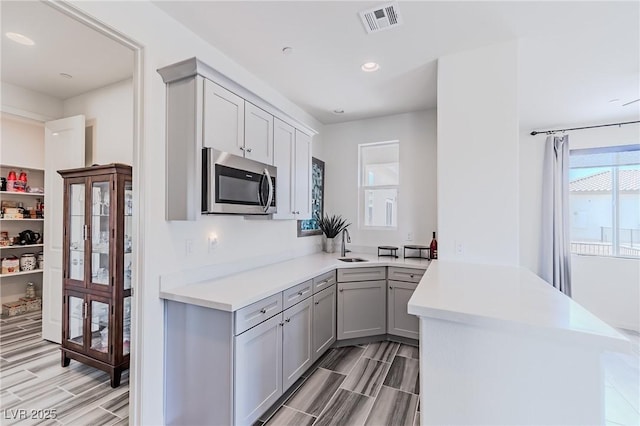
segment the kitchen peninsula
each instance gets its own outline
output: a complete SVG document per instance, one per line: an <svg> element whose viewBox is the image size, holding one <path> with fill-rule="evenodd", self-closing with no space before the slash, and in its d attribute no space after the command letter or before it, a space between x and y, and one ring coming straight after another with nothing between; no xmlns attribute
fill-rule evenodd
<svg viewBox="0 0 640 426"><path fill-rule="evenodd" d="M605 424L604 373L601 357L604 351L628 352L631 347L628 339L528 270L516 267L435 261L430 266L408 304L409 313L420 317L420 349L421 425L448 424L563 424Z"/></svg>

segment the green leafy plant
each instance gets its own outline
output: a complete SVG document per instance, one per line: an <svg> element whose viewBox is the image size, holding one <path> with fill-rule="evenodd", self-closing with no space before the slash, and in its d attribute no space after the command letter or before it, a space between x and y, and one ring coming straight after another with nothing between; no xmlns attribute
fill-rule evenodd
<svg viewBox="0 0 640 426"><path fill-rule="evenodd" d="M340 234L346 228L352 224L350 223L346 223L346 220L341 217L341 215L333 215L330 217L326 214L322 217L316 217L317 222L320 229L324 234L328 238L334 238Z"/></svg>

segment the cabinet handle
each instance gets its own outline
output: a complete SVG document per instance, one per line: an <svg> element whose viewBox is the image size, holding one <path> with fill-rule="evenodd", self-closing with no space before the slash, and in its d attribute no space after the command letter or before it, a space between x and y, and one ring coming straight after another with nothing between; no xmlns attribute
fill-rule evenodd
<svg viewBox="0 0 640 426"><path fill-rule="evenodd" d="M88 314L88 304L89 303L85 302L83 308L83 318L86 319Z"/></svg>
<svg viewBox="0 0 640 426"><path fill-rule="evenodd" d="M343 292L345 290L343 289L339 289L339 292Z"/></svg>
<svg viewBox="0 0 640 426"><path fill-rule="evenodd" d="M85 224L83 227L83 239L85 242L88 238L88 225Z"/></svg>
<svg viewBox="0 0 640 426"><path fill-rule="evenodd" d="M282 326L280 327L284 326L284 322L282 322L278 324L280 325L278 326Z"/></svg>
<svg viewBox="0 0 640 426"><path fill-rule="evenodd" d="M414 278L414 274L410 274L410 277L413 278Z"/></svg>
<svg viewBox="0 0 640 426"><path fill-rule="evenodd" d="M299 291L297 294L301 296L303 295L303 291Z"/></svg>
<svg viewBox="0 0 640 426"><path fill-rule="evenodd" d="M315 305L318 305L319 303L319 301L317 301L316 300Z"/></svg>
<svg viewBox="0 0 640 426"><path fill-rule="evenodd" d="M391 290L394 288L391 286L388 288Z"/></svg>
<svg viewBox="0 0 640 426"><path fill-rule="evenodd" d="M243 151L246 149L243 147L239 147L240 150Z"/></svg>
<svg viewBox="0 0 640 426"><path fill-rule="evenodd" d="M247 148L246 151L246 152L250 152L248 153L252 152L252 149L251 148Z"/></svg>
<svg viewBox="0 0 640 426"><path fill-rule="evenodd" d="M289 323L291 319L289 318L288 318L284 321L288 323Z"/></svg>
<svg viewBox="0 0 640 426"><path fill-rule="evenodd" d="M266 312L266 309L264 308L263 308L259 311L263 314L267 313Z"/></svg>

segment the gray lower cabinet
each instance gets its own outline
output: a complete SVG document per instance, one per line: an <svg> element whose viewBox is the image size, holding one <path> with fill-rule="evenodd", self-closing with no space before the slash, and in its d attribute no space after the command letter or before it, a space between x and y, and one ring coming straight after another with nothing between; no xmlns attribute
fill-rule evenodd
<svg viewBox="0 0 640 426"><path fill-rule="evenodd" d="M313 295L313 363L336 341L336 284L330 286Z"/></svg>
<svg viewBox="0 0 640 426"><path fill-rule="evenodd" d="M337 308L338 306L337 321L338 328L337 335L338 340L384 334L386 333L386 280L338 282Z"/></svg>
<svg viewBox="0 0 640 426"><path fill-rule="evenodd" d="M313 322L313 311L312 298L309 297L301 302L287 309L283 312L282 341L283 354L282 359L283 390L288 389L311 365L313 361L312 336Z"/></svg>
<svg viewBox="0 0 640 426"><path fill-rule="evenodd" d="M407 309L408 302L412 295L418 284L413 282L407 282L388 280L388 301L387 312L388 316L387 321L388 326L387 333L394 335L417 339L419 338L419 321L417 316L408 314Z"/></svg>
<svg viewBox="0 0 640 426"><path fill-rule="evenodd" d="M236 425L250 425L282 395L283 389L283 314L281 313L235 337L234 390L234 417ZM214 365L203 366L203 369L218 368Z"/></svg>

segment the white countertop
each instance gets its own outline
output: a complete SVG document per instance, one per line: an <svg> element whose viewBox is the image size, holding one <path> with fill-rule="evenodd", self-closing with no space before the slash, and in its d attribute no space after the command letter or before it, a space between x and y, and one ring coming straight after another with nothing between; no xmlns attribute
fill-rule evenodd
<svg viewBox="0 0 640 426"><path fill-rule="evenodd" d="M408 313L423 317L429 317L483 326L537 329L540 330L565 332L567 336L607 341L607 346L611 349L627 351L630 343L627 338L568 297L525 268L493 265L484 265L437 260L433 262L423 277L408 304Z"/></svg>
<svg viewBox="0 0 640 426"><path fill-rule="evenodd" d="M384 266L392 266L427 269L430 261L421 259L411 259L383 257L368 254L348 253L347 257L355 257L364 258L368 262L361 262L351 263L339 261L339 254L317 253L215 279L186 285L160 291L160 297L164 299L232 312L329 271L336 269Z"/></svg>

